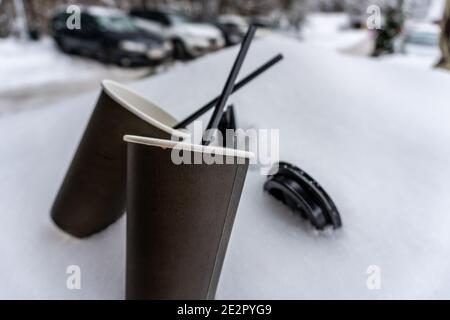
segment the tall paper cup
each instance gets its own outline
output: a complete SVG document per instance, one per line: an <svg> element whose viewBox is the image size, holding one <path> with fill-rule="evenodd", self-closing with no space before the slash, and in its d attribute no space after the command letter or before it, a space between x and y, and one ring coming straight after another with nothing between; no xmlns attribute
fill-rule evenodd
<svg viewBox="0 0 450 320"><path fill-rule="evenodd" d="M214 298L222 266L249 164L250 153L236 150L196 145L185 143L181 144L171 141L132 136L125 136L128 146L127 195L126 299L210 299ZM181 150L192 158L200 158L214 154L222 156L235 164L206 164L204 160L199 164L174 164L172 154Z"/></svg>
<svg viewBox="0 0 450 320"><path fill-rule="evenodd" d="M86 237L102 230L114 222L123 214L125 207L126 167L126 143L122 140L125 134L147 135L151 137L169 139L172 135L183 137L187 134L171 129L177 122L173 117L144 98L115 82L111 81L103 81L101 93L83 136L51 209L51 215L53 220L60 228L76 237Z"/></svg>

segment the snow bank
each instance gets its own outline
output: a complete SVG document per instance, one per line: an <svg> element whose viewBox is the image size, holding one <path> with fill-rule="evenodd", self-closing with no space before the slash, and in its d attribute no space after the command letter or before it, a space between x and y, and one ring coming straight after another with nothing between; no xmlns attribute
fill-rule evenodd
<svg viewBox="0 0 450 320"><path fill-rule="evenodd" d="M250 51L242 76L281 50L286 60L231 98L237 109L237 121L241 128L279 128L281 136L281 159L295 163L315 177L334 199L342 214L344 229L319 235L301 219L262 191L264 179L254 167L249 173L242 197L217 294L221 299L296 298L447 298L450 294L449 257L450 253L450 196L450 160L449 91L441 89L450 86L450 74L441 71L417 69L346 56L327 50L321 51L309 44L273 36L255 42ZM69 238L57 230L50 222L49 209L97 97L98 90L43 109L0 118L0 202L0 298L122 299L124 295L124 249L125 223L123 219L101 234L82 241ZM133 84L133 88L181 119L220 91L238 48L234 48L219 52L185 65L180 65L168 73ZM78 264L82 271L82 290L66 290L66 266ZM366 270L371 264L381 267L382 290L368 290Z"/></svg>
<svg viewBox="0 0 450 320"><path fill-rule="evenodd" d="M445 0L432 0L427 15L427 20L430 21L439 21L442 19L445 6Z"/></svg>
<svg viewBox="0 0 450 320"><path fill-rule="evenodd" d="M96 62L75 60L72 57L63 55L57 51L51 39L47 39L39 42L22 42L12 38L0 41L1 69L0 75L2 84L0 94L4 94L26 87L38 85L44 85L51 81L56 83L62 81L67 81L75 78L84 79L90 76L96 71L103 68ZM74 64L79 68L74 68Z"/></svg>
<svg viewBox="0 0 450 320"><path fill-rule="evenodd" d="M56 47L52 39L48 38L36 42L24 41L11 38L7 39L0 39L0 102L4 101L0 107L0 114L17 111L21 106L19 102L24 99L41 98L46 95L58 95L62 96L75 93L96 87L101 79L106 78L135 79L145 74L149 70L138 69L132 70L111 66L106 66L94 60L75 56L71 56L61 53Z"/></svg>
<svg viewBox="0 0 450 320"><path fill-rule="evenodd" d="M302 32L305 42L323 48L336 50L346 48L366 38L368 34L365 30L349 29L349 19L347 14L337 13L315 13L307 16L307 19Z"/></svg>

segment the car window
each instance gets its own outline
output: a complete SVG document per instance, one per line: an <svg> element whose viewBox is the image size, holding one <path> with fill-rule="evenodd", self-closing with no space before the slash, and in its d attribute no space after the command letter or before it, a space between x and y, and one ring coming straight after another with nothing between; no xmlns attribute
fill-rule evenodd
<svg viewBox="0 0 450 320"><path fill-rule="evenodd" d="M98 30L98 26L96 22L95 18L87 14L82 14L81 17L82 21L81 26L81 31L84 33L90 33L90 34L94 33Z"/></svg>
<svg viewBox="0 0 450 320"><path fill-rule="evenodd" d="M109 16L98 16L96 19L101 29L108 31L123 33L131 32L135 32L138 28L132 20L126 16L114 15Z"/></svg>
<svg viewBox="0 0 450 320"><path fill-rule="evenodd" d="M69 15L65 13L62 13L58 15L53 19L53 25L55 29L60 30L65 29L67 28L66 24L67 18L68 20Z"/></svg>
<svg viewBox="0 0 450 320"><path fill-rule="evenodd" d="M166 15L162 13L158 13L158 19L160 23L164 25L169 26L171 25L171 22Z"/></svg>
<svg viewBox="0 0 450 320"><path fill-rule="evenodd" d="M146 12L146 13L142 15L142 17L147 19L150 20L157 22L161 22L160 19L159 15L155 13L151 12Z"/></svg>
<svg viewBox="0 0 450 320"><path fill-rule="evenodd" d="M150 20L163 25L170 25L170 21L166 18L164 14L157 12L147 11L140 15L140 16L145 19Z"/></svg>
<svg viewBox="0 0 450 320"><path fill-rule="evenodd" d="M175 25L187 23L191 22L188 18L182 15L170 13L170 14L167 15L168 19L169 19L171 24Z"/></svg>

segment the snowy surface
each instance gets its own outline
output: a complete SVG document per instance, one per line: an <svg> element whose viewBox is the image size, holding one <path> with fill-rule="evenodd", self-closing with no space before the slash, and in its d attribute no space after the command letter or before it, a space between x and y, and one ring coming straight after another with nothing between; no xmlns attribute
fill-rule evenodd
<svg viewBox="0 0 450 320"><path fill-rule="evenodd" d="M341 13L331 14L316 13L308 15L302 34L303 41L310 46L325 50L338 51L353 56L368 57L372 53L376 34L375 31L360 29L353 29L349 28L349 21L347 16ZM441 53L437 44L433 45L422 45L406 43L404 47L404 52L399 52L391 55L383 56L378 59L388 63L407 66L413 68L429 69L435 65L439 60ZM439 0L434 2L429 11L437 12L442 4ZM422 24L430 28L436 28L427 20Z"/></svg>
<svg viewBox="0 0 450 320"><path fill-rule="evenodd" d="M34 42L26 42L12 39L0 39L0 115L19 111L28 107L36 108L38 104L46 104L50 101L57 100L65 96L95 88L100 80L104 78L121 79L136 79L143 76L149 72L148 68L126 69L113 66L106 66L92 59L67 55L60 52L55 45L53 39L47 38ZM36 101L36 96L41 98Z"/></svg>
<svg viewBox="0 0 450 320"><path fill-rule="evenodd" d="M262 191L264 179L255 168L249 171L218 289L217 298L230 299L286 298L290 299L313 298L448 298L450 294L450 232L450 166L449 90L450 74L442 71L401 65L340 54L331 50L317 50L316 45L273 36L255 42L241 74L246 73L280 51L286 56L283 62L232 98L237 108L238 125L243 128L279 128L281 137L281 159L296 164L316 178L334 199L342 215L344 228L338 232L316 233L301 219ZM125 218L104 232L86 240L76 240L60 232L50 221L49 209L94 105L99 89L53 105L0 118L0 298L122 299L124 295ZM168 73L134 83L130 86L180 119L220 91L236 53L237 47L219 52L185 65L179 65ZM82 272L82 290L66 290L66 266L80 265ZM367 269L371 264L381 267L382 289L373 291L366 289Z"/></svg>
<svg viewBox="0 0 450 320"><path fill-rule="evenodd" d="M438 47L418 45L408 44L405 49L406 49L406 53L401 55L401 53L390 55L380 57L379 59L387 63L398 65L402 65L406 66L410 68L418 68L428 70L434 67L441 58L441 52Z"/></svg>
<svg viewBox="0 0 450 320"><path fill-rule="evenodd" d="M427 16L427 20L432 21L438 21L442 19L446 0L432 0L428 12Z"/></svg>
<svg viewBox="0 0 450 320"><path fill-rule="evenodd" d="M349 19L347 15L341 13L331 14L316 13L308 15L302 32L302 35L306 43L325 49L343 49L356 43L367 37L367 33L365 30L349 29Z"/></svg>

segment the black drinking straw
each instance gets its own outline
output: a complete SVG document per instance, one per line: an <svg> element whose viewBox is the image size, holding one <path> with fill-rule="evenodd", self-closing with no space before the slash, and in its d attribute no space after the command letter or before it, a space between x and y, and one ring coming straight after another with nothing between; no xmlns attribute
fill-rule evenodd
<svg viewBox="0 0 450 320"><path fill-rule="evenodd" d="M223 114L225 105L232 91L237 77L245 58L257 28L253 25L251 25L245 36L243 41L239 52L225 85L222 93L216 105L212 116L206 130L202 143L204 145L209 145L211 141L212 135L212 129L218 128L217 127Z"/></svg>
<svg viewBox="0 0 450 320"><path fill-rule="evenodd" d="M231 93L232 94L236 92L260 75L270 68L278 62L282 60L283 58L282 54L279 54L274 57L259 67L240 81L235 85ZM173 129L179 129L184 128L190 124L201 116L207 112L217 104L219 100L220 96L218 96L212 100L195 112L176 125Z"/></svg>

